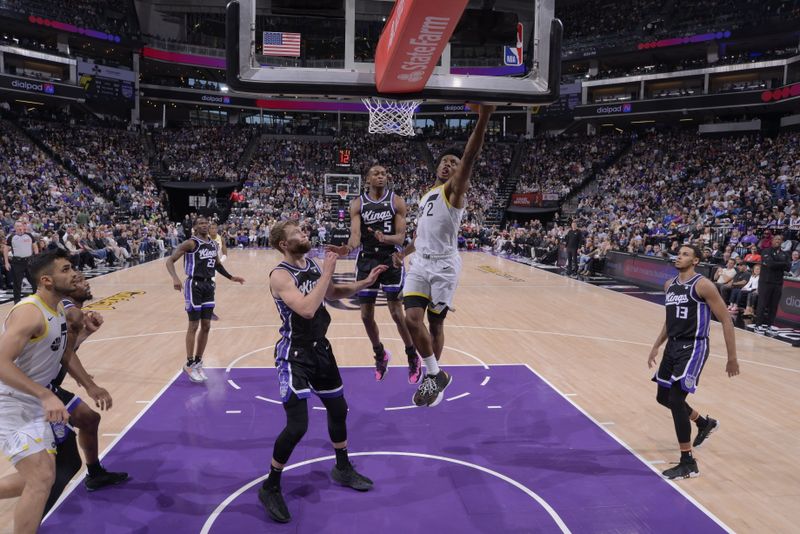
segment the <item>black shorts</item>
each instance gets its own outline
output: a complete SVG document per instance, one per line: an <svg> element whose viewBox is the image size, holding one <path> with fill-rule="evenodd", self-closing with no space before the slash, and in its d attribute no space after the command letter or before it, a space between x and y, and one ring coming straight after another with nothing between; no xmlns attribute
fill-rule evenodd
<svg viewBox="0 0 800 534"><path fill-rule="evenodd" d="M659 368L653 379L659 386L670 387L676 382L680 383L682 389L689 393L694 393L699 383L699 378L709 354L709 344L707 338L690 339L671 339L667 342Z"/></svg>
<svg viewBox="0 0 800 534"><path fill-rule="evenodd" d="M391 254L379 253L366 253L362 250L359 254L356 263L356 280L359 281L366 279L369 275L372 269L380 265L387 265L389 268L379 276L378 280L371 286L360 291L358 295L360 303L375 303L379 289L383 290L386 295L388 301L398 301L403 287L404 273L404 269L402 266L398 268L393 265Z"/></svg>
<svg viewBox="0 0 800 534"><path fill-rule="evenodd" d="M194 321L202 319L211 319L215 303L215 282L209 279L199 279L187 278L184 283L185 309L189 316L189 321Z"/></svg>
<svg viewBox="0 0 800 534"><path fill-rule="evenodd" d="M310 345L302 346L291 345L290 340L283 339L276 345L275 354L281 400L286 403L293 392L300 399L310 398L312 392L322 398L332 398L339 397L344 394L343 385L337 364L329 342L325 340L315 342Z"/></svg>

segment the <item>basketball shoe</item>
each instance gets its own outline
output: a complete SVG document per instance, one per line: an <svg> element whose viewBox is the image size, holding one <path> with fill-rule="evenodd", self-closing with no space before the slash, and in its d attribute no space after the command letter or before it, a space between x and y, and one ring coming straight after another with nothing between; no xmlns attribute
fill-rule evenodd
<svg viewBox="0 0 800 534"><path fill-rule="evenodd" d="M426 375L413 397L413 401L416 406L426 406L433 407L439 404L443 399L445 389L452 383L452 377L446 372L441 370L437 375Z"/></svg>
<svg viewBox="0 0 800 534"><path fill-rule="evenodd" d="M389 351L384 350L382 357L375 357L375 377L376 381L382 381L387 373L388 371L388 365L391 359L391 355Z"/></svg>
<svg viewBox="0 0 800 534"><path fill-rule="evenodd" d="M693 457L688 460L683 460L677 465L662 472L662 475L666 478L672 480L690 478L699 477L699 471L696 460Z"/></svg>
<svg viewBox="0 0 800 534"><path fill-rule="evenodd" d="M718 421L710 417L706 416L708 423L704 428L699 430L697 435L693 443L693 448L698 448L708 439L710 435L718 430L720 425Z"/></svg>

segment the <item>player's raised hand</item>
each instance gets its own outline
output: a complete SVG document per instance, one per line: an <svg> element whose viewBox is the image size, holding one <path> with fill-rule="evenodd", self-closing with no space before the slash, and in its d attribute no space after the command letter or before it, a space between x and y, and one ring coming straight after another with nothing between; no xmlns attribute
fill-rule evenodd
<svg viewBox="0 0 800 534"><path fill-rule="evenodd" d="M388 265L380 265L372 269L370 273L365 280L366 287L373 285L377 281L379 276L388 269Z"/></svg>
<svg viewBox="0 0 800 534"><path fill-rule="evenodd" d="M100 313L92 311L84 312L84 329L91 334L97 331L103 323L104 319Z"/></svg>
<svg viewBox="0 0 800 534"><path fill-rule="evenodd" d="M325 248L326 252L332 252L340 256L347 256L350 251L349 247L346 245L335 246L333 245L327 245Z"/></svg>
<svg viewBox="0 0 800 534"><path fill-rule="evenodd" d="M491 115L496 110L497 106L493 105L480 104L474 103L468 103L467 106L470 110L481 115Z"/></svg>
<svg viewBox="0 0 800 534"><path fill-rule="evenodd" d="M333 251L326 251L323 266L323 273L331 272L331 273L335 272L335 269L339 254Z"/></svg>

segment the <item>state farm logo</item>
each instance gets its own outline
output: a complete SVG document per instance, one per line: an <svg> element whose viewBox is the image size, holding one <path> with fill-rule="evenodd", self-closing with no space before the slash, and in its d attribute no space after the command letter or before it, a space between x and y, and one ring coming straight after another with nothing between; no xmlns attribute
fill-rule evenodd
<svg viewBox="0 0 800 534"><path fill-rule="evenodd" d="M622 104L615 106L602 106L596 109L596 113L600 114L629 113L632 112L632 104Z"/></svg>
<svg viewBox="0 0 800 534"><path fill-rule="evenodd" d="M401 74L397 76L397 79L410 82L417 82L422 80L424 73L420 71L416 71L411 73L405 74Z"/></svg>
<svg viewBox="0 0 800 534"><path fill-rule="evenodd" d="M55 86L50 83L39 83L21 80L15 80L10 83L13 88L42 93L47 94L55 94Z"/></svg>
<svg viewBox="0 0 800 534"><path fill-rule="evenodd" d="M204 95L201 97L201 101L213 103L230 104L230 97L215 96L209 95Z"/></svg>

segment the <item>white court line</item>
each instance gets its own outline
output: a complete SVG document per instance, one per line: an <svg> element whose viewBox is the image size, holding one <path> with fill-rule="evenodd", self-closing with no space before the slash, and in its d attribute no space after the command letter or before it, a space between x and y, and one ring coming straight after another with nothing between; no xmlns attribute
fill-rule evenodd
<svg viewBox="0 0 800 534"><path fill-rule="evenodd" d="M419 408L415 405L411 405L407 406L389 407L385 407L384 410L387 411L401 410Z"/></svg>
<svg viewBox="0 0 800 534"><path fill-rule="evenodd" d="M372 452L362 452L350 453L349 457L366 456L405 456L436 460L471 468L493 476L513 486L522 491L538 503L548 514L563 533L570 534L571 532L563 520L553 508L540 496L529 488L505 475L487 468L483 466L448 457L420 453L389 451L376 451ZM254 486L266 479L268 475L264 475L244 485L230 495L221 503L215 509L209 516L199 534L208 534L217 519L228 506L242 494ZM284 472L292 469L319 462L332 460L336 456L326 456L303 461L283 468Z"/></svg>
<svg viewBox="0 0 800 534"><path fill-rule="evenodd" d="M573 397L578 395L575 393L567 393L563 395L567 397Z"/></svg>
<svg viewBox="0 0 800 534"><path fill-rule="evenodd" d="M237 390L239 390L242 388L231 379L228 379L227 381L229 385L230 385Z"/></svg>
<svg viewBox="0 0 800 534"><path fill-rule="evenodd" d="M325 407L313 406L312 409L316 410L325 411L326 409Z"/></svg>
<svg viewBox="0 0 800 534"><path fill-rule="evenodd" d="M598 424L606 426L610 426L616 424L613 422L601 422Z"/></svg>
<svg viewBox="0 0 800 534"><path fill-rule="evenodd" d="M225 414L240 414L243 412L240 410L226 410Z"/></svg>
<svg viewBox="0 0 800 534"><path fill-rule="evenodd" d="M471 394L469 393L471 392L466 392L459 395L446 399L445 400L449 402L452 401L465 397Z"/></svg>
<svg viewBox="0 0 800 534"><path fill-rule="evenodd" d="M711 512L674 482L663 478L661 473L624 441L611 432L571 399L567 397L557 388L528 364L524 364L531 372L560 395L576 409L610 436L613 439L640 461L658 475L663 482L668 484L675 490L704 513L718 525L730 534L736 533Z"/></svg>
<svg viewBox="0 0 800 534"><path fill-rule="evenodd" d="M263 401L275 404L281 405L283 404L279 401L278 401L261 396L255 396L255 398Z"/></svg>
<svg viewBox="0 0 800 534"><path fill-rule="evenodd" d="M668 463L664 460L654 460L647 463L650 463L652 465L657 465L664 464Z"/></svg>
<svg viewBox="0 0 800 534"><path fill-rule="evenodd" d="M627 340L560 332L525 329L517 329L502 327L495 327L464 325L447 325L447 329L457 328L534 334L587 339L591 340L630 344L646 347L652 347L652 342L639 342ZM158 335L179 334L185 334L185 330L169 331L119 336L110 338L88 339L83 344L145 337ZM800 369L790 368L739 358L738 362L796 373L800 373ZM283 325L273 324L263 324L261 325L233 326L229 327L216 327L214 331L254 328L278 327ZM736 329L737 332L745 332L749 335L779 343L783 346L788 345L779 340L756 334L745 329ZM331 327L363 326L363 323L333 323ZM445 348L476 358L464 351L450 347ZM726 359L728 357L710 353L710 357L721 359ZM376 323L380 326L395 326L394 323ZM253 351L257 352L274 346L274 345ZM480 363L488 369L488 365L481 361Z"/></svg>
<svg viewBox="0 0 800 534"><path fill-rule="evenodd" d="M151 403L151 401L145 400L137 400L136 403L139 404L147 404Z"/></svg>
<svg viewBox="0 0 800 534"><path fill-rule="evenodd" d="M179 370L173 376L162 388L153 399L153 402L144 407L125 427L122 431L103 451L98 457L101 461L111 450L153 405L167 390L184 371ZM80 475L75 477L68 487L63 493L48 513L43 519L43 523L74 490L83 480L87 470L84 469Z"/></svg>
<svg viewBox="0 0 800 534"><path fill-rule="evenodd" d="M502 409L502 406L496 405L490 405L486 407L489 409Z"/></svg>
<svg viewBox="0 0 800 534"><path fill-rule="evenodd" d="M480 385L480 386L484 386L489 382L491 377L489 376L488 376L484 378L484 379Z"/></svg>
<svg viewBox="0 0 800 534"><path fill-rule="evenodd" d="M115 437L121 435L118 433L103 433L102 436L105 437Z"/></svg>

